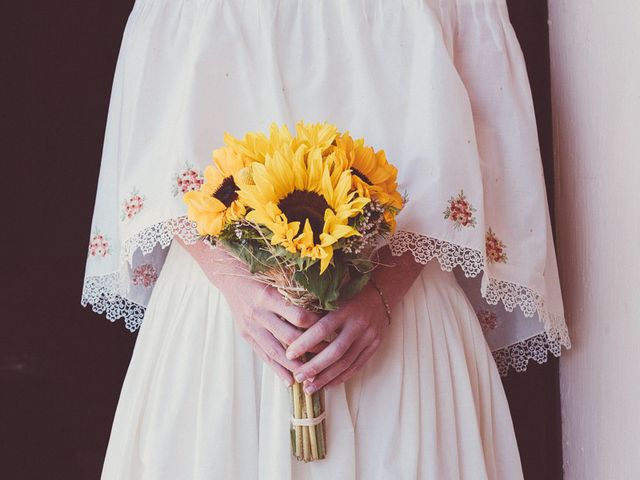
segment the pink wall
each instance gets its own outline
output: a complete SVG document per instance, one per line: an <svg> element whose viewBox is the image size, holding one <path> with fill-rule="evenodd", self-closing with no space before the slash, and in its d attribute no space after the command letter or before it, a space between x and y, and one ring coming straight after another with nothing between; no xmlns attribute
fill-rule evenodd
<svg viewBox="0 0 640 480"><path fill-rule="evenodd" d="M558 238L557 244L565 305L574 347L561 358L561 380L565 480L615 480L640 479L640 0L549 0L553 114L554 120L556 217Z"/></svg>

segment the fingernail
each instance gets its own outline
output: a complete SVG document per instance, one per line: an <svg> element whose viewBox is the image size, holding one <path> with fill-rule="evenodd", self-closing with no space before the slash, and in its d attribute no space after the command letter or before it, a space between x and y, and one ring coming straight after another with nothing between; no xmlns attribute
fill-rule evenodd
<svg viewBox="0 0 640 480"><path fill-rule="evenodd" d="M313 382L315 380L315 376L314 376L312 377L311 377L307 379L309 383Z"/></svg>
<svg viewBox="0 0 640 480"><path fill-rule="evenodd" d="M310 385L304 388L305 393L309 394L313 394L316 390L316 388L314 385Z"/></svg>
<svg viewBox="0 0 640 480"><path fill-rule="evenodd" d="M292 384L291 383L289 380L283 379L283 381L286 387L289 388L290 388Z"/></svg>
<svg viewBox="0 0 640 480"><path fill-rule="evenodd" d="M301 372L295 374L295 378L298 383L303 382L305 379L305 375Z"/></svg>
<svg viewBox="0 0 640 480"><path fill-rule="evenodd" d="M291 350L287 350L286 355L286 357L290 360L291 360L297 357L296 356L295 353Z"/></svg>

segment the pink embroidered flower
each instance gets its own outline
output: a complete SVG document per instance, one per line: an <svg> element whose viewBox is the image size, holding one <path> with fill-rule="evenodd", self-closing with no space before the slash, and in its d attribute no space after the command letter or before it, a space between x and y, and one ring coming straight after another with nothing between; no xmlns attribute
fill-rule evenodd
<svg viewBox="0 0 640 480"><path fill-rule="evenodd" d="M190 191L199 190L204 181L203 178L197 170L185 165L185 169L175 177L175 183L173 189L173 195L176 196L181 193L184 194Z"/></svg>
<svg viewBox="0 0 640 480"><path fill-rule="evenodd" d="M123 206L121 214L121 220L131 219L141 211L144 206L144 197L139 194L135 189L129 198L123 201Z"/></svg>
<svg viewBox="0 0 640 480"><path fill-rule="evenodd" d="M110 246L106 236L96 231L92 236L90 240L88 250L90 255L96 257L106 257L110 252Z"/></svg>
<svg viewBox="0 0 640 480"><path fill-rule="evenodd" d="M444 214L444 218L455 222L457 229L461 226L466 227L475 227L476 220L473 214L476 210L467 200L462 190L456 197L452 197L449 199L447 207L443 213Z"/></svg>
<svg viewBox="0 0 640 480"><path fill-rule="evenodd" d="M483 332L487 332L488 331L496 328L498 323L496 313L488 310L478 310L476 314L480 324Z"/></svg>
<svg viewBox="0 0 640 480"><path fill-rule="evenodd" d="M149 264L143 264L138 266L133 270L132 277L132 284L135 286L142 286L147 288L155 284L158 277L158 275L153 265Z"/></svg>
<svg viewBox="0 0 640 480"><path fill-rule="evenodd" d="M505 251L506 247L504 243L496 237L495 233L489 228L485 235L486 249L486 253L489 263L497 262L502 263L507 263L507 255Z"/></svg>

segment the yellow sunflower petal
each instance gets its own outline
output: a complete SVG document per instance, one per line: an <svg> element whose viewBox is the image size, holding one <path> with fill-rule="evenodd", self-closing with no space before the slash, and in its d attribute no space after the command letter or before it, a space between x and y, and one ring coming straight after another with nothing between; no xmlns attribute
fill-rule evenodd
<svg viewBox="0 0 640 480"><path fill-rule="evenodd" d="M327 268L329 266L333 256L333 248L332 246L328 246L324 248L324 251L325 255L320 261L320 274L323 274Z"/></svg>
<svg viewBox="0 0 640 480"><path fill-rule="evenodd" d="M205 185L213 191L215 191L222 183L225 177L225 176L219 169L212 165L208 165L204 170L204 175Z"/></svg>
<svg viewBox="0 0 640 480"><path fill-rule="evenodd" d="M242 159L240 155L238 155L234 149L230 147L225 147L214 150L212 157L214 162L218 169L222 174L223 177L231 176L235 174L240 170L245 167L245 163Z"/></svg>

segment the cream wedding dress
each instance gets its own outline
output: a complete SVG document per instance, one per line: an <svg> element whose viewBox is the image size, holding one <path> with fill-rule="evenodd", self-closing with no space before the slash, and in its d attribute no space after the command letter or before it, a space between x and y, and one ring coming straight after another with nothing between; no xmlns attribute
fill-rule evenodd
<svg viewBox="0 0 640 480"><path fill-rule="evenodd" d="M141 328L121 394L102 476L104 480L252 479L287 480L367 479L384 480L409 479L494 479L517 480L523 477L510 414L498 371L473 309L451 272L443 272L435 261L428 264L393 315L392 323L379 349L360 372L343 384L326 389L328 457L324 460L305 464L292 457L288 426L291 413L288 389L238 333L221 293L209 283L199 266L184 248L174 241L156 285Z"/></svg>
<svg viewBox="0 0 640 480"><path fill-rule="evenodd" d="M112 320L122 318L130 330L141 328L118 403L102 474L103 480L250 479L349 479L519 480L522 474L518 449L499 372L524 369L531 359L540 362L569 344L564 318L529 85L519 45L512 30L504 0L137 0L127 23L112 92L82 300ZM290 453L288 389L239 336L225 300L174 237L197 242L181 196L198 186L213 149L221 146L224 131L240 137L247 131L266 130L272 121L293 127L298 120L332 123L382 150L398 169L399 187L410 199L398 219L398 233L389 244L395 255L408 251L426 267L394 312L392 324L375 355L355 377L326 391L328 459L308 464L297 462Z"/></svg>

